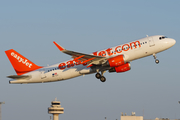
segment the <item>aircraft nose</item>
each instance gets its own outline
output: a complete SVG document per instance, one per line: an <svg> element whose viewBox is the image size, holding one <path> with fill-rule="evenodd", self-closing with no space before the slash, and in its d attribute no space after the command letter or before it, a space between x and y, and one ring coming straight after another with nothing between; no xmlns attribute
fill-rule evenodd
<svg viewBox="0 0 180 120"><path fill-rule="evenodd" d="M177 40L171 39L170 42L172 45L172 46L175 45L176 41Z"/></svg>

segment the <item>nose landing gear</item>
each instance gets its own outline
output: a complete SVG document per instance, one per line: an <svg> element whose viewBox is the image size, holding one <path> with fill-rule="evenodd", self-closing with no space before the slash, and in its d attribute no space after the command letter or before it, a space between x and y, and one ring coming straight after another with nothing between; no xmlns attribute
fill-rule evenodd
<svg viewBox="0 0 180 120"><path fill-rule="evenodd" d="M155 63L158 64L159 62L158 58L157 60L156 58Z"/></svg>
<svg viewBox="0 0 180 120"><path fill-rule="evenodd" d="M158 64L159 62L159 60L157 58L155 53L154 52L153 56L155 60L155 63Z"/></svg>

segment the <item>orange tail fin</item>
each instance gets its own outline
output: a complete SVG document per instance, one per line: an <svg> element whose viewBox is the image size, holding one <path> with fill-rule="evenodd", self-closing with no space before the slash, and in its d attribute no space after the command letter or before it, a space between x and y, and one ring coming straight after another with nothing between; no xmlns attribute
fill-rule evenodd
<svg viewBox="0 0 180 120"><path fill-rule="evenodd" d="M17 75L21 75L27 73L31 71L37 70L38 69L43 67L39 66L38 66L23 56L14 50L12 49L5 51L6 54L15 70L17 74Z"/></svg>

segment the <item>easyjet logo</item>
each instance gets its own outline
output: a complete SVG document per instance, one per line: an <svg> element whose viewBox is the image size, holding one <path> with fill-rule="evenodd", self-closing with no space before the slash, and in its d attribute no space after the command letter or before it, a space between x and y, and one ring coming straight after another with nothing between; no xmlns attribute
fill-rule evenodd
<svg viewBox="0 0 180 120"><path fill-rule="evenodd" d="M28 67L31 68L32 64L27 61L29 60L25 59L24 59L19 56L13 52L11 52L11 56L12 56L17 59L18 62L22 63Z"/></svg>
<svg viewBox="0 0 180 120"><path fill-rule="evenodd" d="M103 51L98 52L94 52L93 55L98 56L104 56L102 57L114 55L117 53L117 54L122 52L123 51L128 51L133 49L134 47L136 49L138 46L141 47L141 45L139 41L134 41L136 42L127 43L129 44L123 44L125 45L115 47L114 51L113 48L109 48Z"/></svg>
<svg viewBox="0 0 180 120"><path fill-rule="evenodd" d="M123 44L125 45L115 47L114 51L113 48L109 48L104 51L96 52L93 53L93 55L98 56L104 56L102 57L114 55L117 53L117 54L122 52L123 51L127 51L134 48L137 48L138 46L141 47L141 45L139 41L134 41L136 42L132 42L128 44ZM58 67L62 70L66 68L69 68L82 64L82 61L78 60L69 60L71 61L67 61L66 63L60 63ZM88 63L83 63L84 66L88 65L86 64ZM113 51L115 52L112 52Z"/></svg>
<svg viewBox="0 0 180 120"><path fill-rule="evenodd" d="M83 64L81 65L86 66L88 64L86 63L81 62L83 61L77 60L69 60L71 61L67 61L66 63L60 63L58 67L60 68L58 69L64 70L62 69L74 67L75 66Z"/></svg>

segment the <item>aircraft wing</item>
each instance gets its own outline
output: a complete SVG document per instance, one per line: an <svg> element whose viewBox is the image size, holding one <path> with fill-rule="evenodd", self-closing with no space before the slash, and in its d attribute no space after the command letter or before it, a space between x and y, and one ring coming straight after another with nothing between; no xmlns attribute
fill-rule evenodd
<svg viewBox="0 0 180 120"><path fill-rule="evenodd" d="M94 64L99 65L97 64L102 64L103 63L105 59L108 59L105 57L99 56L89 55L91 54L86 54L78 52L67 50L65 49L55 42L53 42L57 47L60 51L71 56L73 56L71 57L75 60L79 60L84 62L81 64L86 63L88 63L88 65Z"/></svg>

